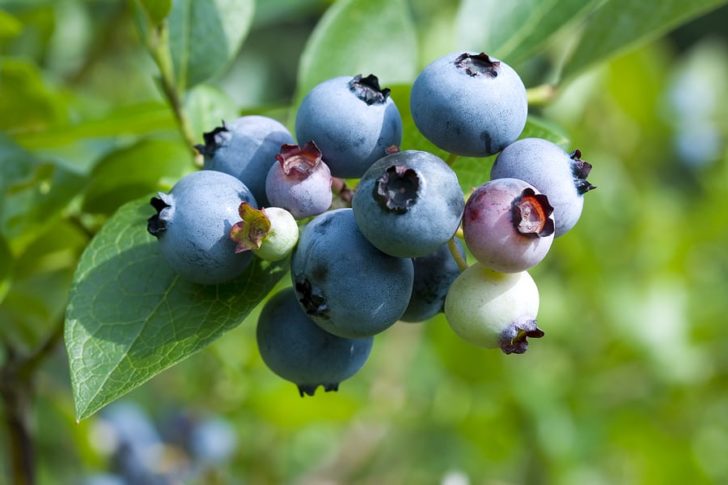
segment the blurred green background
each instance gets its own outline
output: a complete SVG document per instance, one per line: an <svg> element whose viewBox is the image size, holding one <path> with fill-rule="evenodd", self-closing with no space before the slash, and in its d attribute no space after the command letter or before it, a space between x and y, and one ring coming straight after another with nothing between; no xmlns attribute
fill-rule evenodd
<svg viewBox="0 0 728 485"><path fill-rule="evenodd" d="M242 324L200 353L161 374L90 419L76 423L66 355L59 348L34 376L35 398L31 413L39 483L441 483L445 485L519 483L599 484L604 483L728 483L728 231L728 8L717 8L664 35L659 31L585 70L559 75L565 55L591 34L577 18L514 62L528 87L557 84L556 96L530 111L594 166L590 179L599 189L587 194L584 213L574 230L556 241L547 259L531 271L541 291L540 327L547 333L521 357L480 349L458 339L441 316L423 324L398 324L376 339L370 362L338 391L301 399L293 385L277 378L263 365L255 345L256 308ZM0 338L0 362L38 347L62 320L75 264L90 237L123 202L163 189L192 168L191 159L154 77L159 74L141 39L131 3L108 1L0 1L0 215ZM299 61L330 2L315 0L260 0L242 48L223 71L186 92L185 107L195 136L238 114L261 113L291 123L292 107L307 88ZM408 63L394 58L382 80L405 91L414 74L439 55L462 48L490 49L486 16L478 17L477 2L414 0L405 5L416 36L412 45L394 46L390 56L409 55ZM487 179L492 159L456 161L471 187ZM5 429L0 434L0 457L10 457ZM119 427L147 440L133 446ZM367 25L377 30L377 11L370 9ZM10 461L0 459L0 469L10 481ZM346 41L330 61L349 55ZM146 463L136 464L138 450L147 448ZM152 471L129 475L135 465Z"/></svg>

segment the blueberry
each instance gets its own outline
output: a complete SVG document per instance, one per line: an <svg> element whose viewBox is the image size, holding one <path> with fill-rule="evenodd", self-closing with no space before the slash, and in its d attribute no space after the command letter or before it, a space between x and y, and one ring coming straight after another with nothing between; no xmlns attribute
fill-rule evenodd
<svg viewBox="0 0 728 485"><path fill-rule="evenodd" d="M519 179L505 178L494 180L477 188L472 194L466 204L463 218L463 231L466 244L477 260L485 266L500 272L520 272L532 267L543 259L551 246L554 236L554 219L552 215L553 209L550 205L547 196L536 191L533 186Z"/></svg>
<svg viewBox="0 0 728 485"><path fill-rule="evenodd" d="M227 173L241 180L248 188L261 206L269 206L265 191L265 177L282 145L294 143L292 136L282 124L270 118L261 116L245 116L228 123L223 122L222 126L204 134L205 145L198 145L197 149L205 158L204 168Z"/></svg>
<svg viewBox="0 0 728 485"><path fill-rule="evenodd" d="M313 140L318 146L323 154L323 158L330 168L333 176L345 178L359 178L373 162L385 155L387 147L400 145L402 136L402 121L396 106L389 96L389 89L382 89L376 76L339 77L328 80L316 86L304 99L298 111L296 119L296 133L299 143Z"/></svg>
<svg viewBox="0 0 728 485"><path fill-rule="evenodd" d="M527 272L513 273L500 273L484 267L478 262L467 269L452 283L445 302L445 315L450 325L459 336L474 344L491 348L500 348L505 353L524 353L528 347L527 337L538 338L545 334L535 325L539 304L539 294L535 283Z"/></svg>
<svg viewBox="0 0 728 485"><path fill-rule="evenodd" d="M250 253L235 254L235 244L229 237L230 230L238 218L238 209L242 201L256 206L255 200L245 185L239 180L225 173L213 171L199 171L187 175L177 183L169 194L160 193L150 201L157 213L148 219L148 231L158 239L161 253L173 270L186 280L203 284L217 284L231 280L243 272L251 260Z"/></svg>
<svg viewBox="0 0 728 485"><path fill-rule="evenodd" d="M450 286L460 273L459 268L448 248L448 244L445 244L429 255L413 258L414 270L414 282L412 295L408 306L401 319L408 322L421 322L429 319L443 310L444 303ZM466 257L462 244L456 238L455 243L462 257Z"/></svg>
<svg viewBox="0 0 728 485"><path fill-rule="evenodd" d="M385 253L399 257L415 257L427 255L435 251L452 237L459 226L464 206L464 196L456 175L441 159L430 153L419 151L403 151L386 156L374 163L363 176L354 195L352 208L361 232L372 244Z"/></svg>
<svg viewBox="0 0 728 485"><path fill-rule="evenodd" d="M351 209L336 209L316 217L304 229L292 259L291 269L293 283L300 303L308 315L325 330L340 337L353 338L370 336L385 330L400 318L408 305L413 285L413 265L411 259L396 258L382 253L369 243L358 229Z"/></svg>
<svg viewBox="0 0 728 485"><path fill-rule="evenodd" d="M260 315L257 328L257 342L262 359L271 370L279 376L296 384L301 395L314 395L318 386L322 386L325 391L337 391L340 382L354 375L363 365L367 359L373 343L372 337L354 339L342 338L326 332L313 322L300 307L293 289L289 288L279 292L267 302Z"/></svg>
<svg viewBox="0 0 728 485"><path fill-rule="evenodd" d="M283 145L280 152L276 157L277 162L271 166L266 179L266 192L271 205L284 208L290 212L295 218L299 219L324 213L332 204L332 180L329 168L321 159L321 153L313 142L309 142L300 147L296 145Z"/></svg>
<svg viewBox="0 0 728 485"><path fill-rule="evenodd" d="M536 138L526 138L509 145L497 158L491 170L491 178L517 178L527 182L546 195L554 209L555 229L555 237L563 235L575 225L580 217L583 207L583 194L595 188L586 180L592 165L580 159L581 155L579 149L569 154L550 141Z"/></svg>
<svg viewBox="0 0 728 485"><path fill-rule="evenodd" d="M412 116L417 127L426 138L443 150L465 156L487 156L498 152L517 139L525 126L528 108L525 88L517 73L505 63L483 53L477 54L465 52L451 54L436 60L423 70L413 84L410 101Z"/></svg>

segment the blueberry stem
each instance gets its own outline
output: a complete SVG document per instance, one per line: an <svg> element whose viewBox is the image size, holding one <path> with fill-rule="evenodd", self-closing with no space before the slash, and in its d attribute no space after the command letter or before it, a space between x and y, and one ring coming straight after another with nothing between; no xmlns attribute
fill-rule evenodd
<svg viewBox="0 0 728 485"><path fill-rule="evenodd" d="M450 152L445 162L448 166L452 167L455 162L459 156L458 155Z"/></svg>
<svg viewBox="0 0 728 485"><path fill-rule="evenodd" d="M192 132L189 120L184 110L179 88L175 79L169 47L169 34L166 22L148 28L148 34L144 38L145 44L160 73L158 81L163 94L173 112L180 134L193 155L193 164L197 167L203 166L203 155L195 148L196 142L195 137Z"/></svg>
<svg viewBox="0 0 728 485"><path fill-rule="evenodd" d="M549 104L556 97L557 91L556 86L549 84L544 84L527 89L527 100L529 106L541 106Z"/></svg>
<svg viewBox="0 0 728 485"><path fill-rule="evenodd" d="M458 250L455 241L455 236L448 241L448 248L456 263L461 272L465 271L468 267L467 261L463 257Z"/></svg>

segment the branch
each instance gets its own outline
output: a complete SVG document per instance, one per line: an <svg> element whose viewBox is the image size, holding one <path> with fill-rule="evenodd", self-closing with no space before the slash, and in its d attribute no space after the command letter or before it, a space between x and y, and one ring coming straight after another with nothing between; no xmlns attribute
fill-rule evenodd
<svg viewBox="0 0 728 485"><path fill-rule="evenodd" d="M197 167L202 166L203 157L195 148L196 140L185 112L180 94L175 81L173 65L169 50L169 43L167 25L166 22L152 28L149 35L145 36L146 46L159 70L160 74L159 80L161 89L173 112L179 131L193 155L194 162Z"/></svg>

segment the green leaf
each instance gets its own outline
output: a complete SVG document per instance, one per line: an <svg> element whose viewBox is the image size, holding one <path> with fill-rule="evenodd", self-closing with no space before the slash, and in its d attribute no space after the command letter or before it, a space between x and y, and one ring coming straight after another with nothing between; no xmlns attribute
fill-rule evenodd
<svg viewBox="0 0 728 485"><path fill-rule="evenodd" d="M414 81L417 69L417 44L415 28L404 0L340 0L332 5L318 23L303 52L299 68L297 94L298 101L318 83L337 76L374 73L384 85Z"/></svg>
<svg viewBox="0 0 728 485"><path fill-rule="evenodd" d="M160 24L168 15L172 7L172 0L141 0L140 2L144 10L151 21L155 25Z"/></svg>
<svg viewBox="0 0 728 485"><path fill-rule="evenodd" d="M147 198L126 204L112 217L92 241L82 256L75 275L67 313L65 340L69 358L77 419L86 418L107 404L196 352L242 322L245 316L264 298L275 284L287 271L287 262L272 264L262 262L256 258L243 275L229 285L203 286L183 281L168 267L159 252L157 242L146 232L146 220L152 211Z"/></svg>
<svg viewBox="0 0 728 485"><path fill-rule="evenodd" d="M124 136L145 135L165 131L174 131L176 126L172 113L167 105L157 102L146 102L138 104L116 107L102 116L78 121L72 124L60 124L52 126L42 132L15 133L14 138L19 144L28 149L53 148L92 138L115 138Z"/></svg>
<svg viewBox="0 0 728 485"><path fill-rule="evenodd" d="M0 334L5 342L11 342L15 348L27 351L38 347L47 337L52 328L56 326L63 315L67 301L74 271L80 255L88 240L87 236L71 223L59 220L45 229L14 261L11 278L7 285L7 294L0 304Z"/></svg>
<svg viewBox="0 0 728 485"><path fill-rule="evenodd" d="M0 58L0 130L10 132L26 130L38 131L52 124L65 120L66 114L64 103L61 98L45 85L40 69L29 61L20 59Z"/></svg>
<svg viewBox="0 0 728 485"><path fill-rule="evenodd" d="M64 169L53 163L49 163L39 160L0 134L0 230L15 253L27 244L55 218L59 216L64 209L84 186L85 178Z"/></svg>
<svg viewBox="0 0 728 485"><path fill-rule="evenodd" d="M253 17L254 5L253 0L179 0L174 2L168 18L170 50L174 66L175 79L179 89L185 90L210 78L221 71L236 55L247 33Z"/></svg>
<svg viewBox="0 0 728 485"><path fill-rule="evenodd" d="M568 137L561 128L557 126L552 122L546 120L535 116L529 116L525 127L519 139L528 138L542 138L550 141L565 149L568 149L570 141Z"/></svg>
<svg viewBox="0 0 728 485"><path fill-rule="evenodd" d="M584 28L584 34L564 69L564 76L571 76L598 62L606 59L614 55L658 37L691 19L727 3L726 0L649 0L643 1L621 0L609 0L590 17Z"/></svg>
<svg viewBox="0 0 728 485"><path fill-rule="evenodd" d="M9 287L9 282L13 260L13 255L4 237L0 233L0 305L1 305Z"/></svg>
<svg viewBox="0 0 728 485"><path fill-rule="evenodd" d="M192 169L191 156L186 146L178 141L147 139L128 147L112 152L101 160L93 170L85 195L83 203L84 212L92 213L111 214L122 204L159 190L167 189L187 172Z"/></svg>
<svg viewBox="0 0 728 485"><path fill-rule="evenodd" d="M531 54L543 48L549 39L564 26L594 7L600 0L522 0L514 2L505 2L501 0L465 0L461 3L457 18L458 45L467 50L484 51L511 64L525 59Z"/></svg>
<svg viewBox="0 0 728 485"><path fill-rule="evenodd" d="M23 27L22 23L18 19L7 12L0 10L0 39L5 38L14 37L21 33Z"/></svg>
<svg viewBox="0 0 728 485"><path fill-rule="evenodd" d="M220 125L223 120L232 120L238 117L238 112L236 108L235 103L232 99L219 89L208 85L199 85L192 90L188 95L185 101L185 110L189 120L192 133L199 138L202 144L202 134L211 130ZM260 108L255 112L260 115Z"/></svg>

